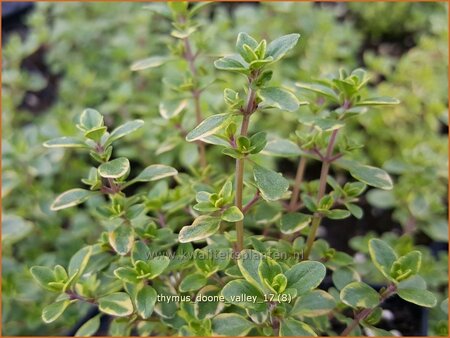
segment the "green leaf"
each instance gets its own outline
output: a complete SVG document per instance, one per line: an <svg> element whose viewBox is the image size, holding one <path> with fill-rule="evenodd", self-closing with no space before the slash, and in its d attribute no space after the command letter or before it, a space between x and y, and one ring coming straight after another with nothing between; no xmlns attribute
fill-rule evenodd
<svg viewBox="0 0 450 338"><path fill-rule="evenodd" d="M123 256L127 254L132 248L134 243L134 231L133 227L127 224L122 224L109 233L109 242L112 247L118 254Z"/></svg>
<svg viewBox="0 0 450 338"><path fill-rule="evenodd" d="M449 307L448 304L448 298L446 298L446 299L442 301L440 305L440 309L447 315L448 315L448 311Z"/></svg>
<svg viewBox="0 0 450 338"><path fill-rule="evenodd" d="M83 189L78 188L72 189L65 192L61 194L55 199L50 208L51 210L55 211L75 206L82 203L95 194L96 193L91 191Z"/></svg>
<svg viewBox="0 0 450 338"><path fill-rule="evenodd" d="M390 273L393 263L397 260L397 256L394 250L385 242L379 239L371 239L369 242L369 251L372 261L379 271L388 279L392 280Z"/></svg>
<svg viewBox="0 0 450 338"><path fill-rule="evenodd" d="M268 141L264 149L261 153L267 155L273 156L288 157L296 157L301 155L301 152L297 144L289 140L283 139L278 139L276 140Z"/></svg>
<svg viewBox="0 0 450 338"><path fill-rule="evenodd" d="M144 121L142 120L132 120L134 121L129 121L119 126L111 132L106 143L106 145L108 145L117 140L135 131L140 128L144 125Z"/></svg>
<svg viewBox="0 0 450 338"><path fill-rule="evenodd" d="M218 315L212 319L212 329L213 335L220 336L245 336L254 326L254 324L243 317L237 314L231 313L223 313Z"/></svg>
<svg viewBox="0 0 450 338"><path fill-rule="evenodd" d="M319 84L298 83L296 83L296 86L302 89L308 90L318 94L326 97L334 102L339 102L339 98L337 94L335 93L333 89L327 86Z"/></svg>
<svg viewBox="0 0 450 338"><path fill-rule="evenodd" d="M379 168L374 167L366 165L362 165L356 162L347 160L337 160L336 164L340 165L348 170L353 177L359 181L371 186L385 190L391 190L393 187L393 183L390 177L387 172Z"/></svg>
<svg viewBox="0 0 450 338"><path fill-rule="evenodd" d="M293 288L297 290L297 294L301 295L317 287L322 281L325 276L326 272L325 266L321 263L313 261L305 261L296 264L286 271L285 274L288 280L287 288Z"/></svg>
<svg viewBox="0 0 450 338"><path fill-rule="evenodd" d="M301 213L290 213L288 214L284 214L281 219L280 228L281 232L285 234L291 234L299 231L307 227L311 220L311 216Z"/></svg>
<svg viewBox="0 0 450 338"><path fill-rule="evenodd" d="M235 206L232 206L224 211L221 216L222 220L229 222L235 222L243 220L244 216L240 209Z"/></svg>
<svg viewBox="0 0 450 338"><path fill-rule="evenodd" d="M220 218L204 215L203 215L196 218L192 224L193 225L183 227L180 231L178 238L181 243L185 243L204 239L212 235L217 232L220 226Z"/></svg>
<svg viewBox="0 0 450 338"><path fill-rule="evenodd" d="M219 114L213 115L207 118L191 131L187 134L186 139L189 142L195 141L213 134L220 129L225 122L229 119L231 115L227 113Z"/></svg>
<svg viewBox="0 0 450 338"><path fill-rule="evenodd" d="M54 270L55 280L60 281L65 281L68 277L68 275L65 269L60 265L56 265L54 268Z"/></svg>
<svg viewBox="0 0 450 338"><path fill-rule="evenodd" d="M248 72L247 65L242 62L246 62L243 60L241 61L238 57L234 56L226 56L222 58L215 61L214 64L215 67L220 70L233 71L241 72L242 73L246 73Z"/></svg>
<svg viewBox="0 0 450 338"><path fill-rule="evenodd" d="M266 87L258 90L258 94L262 101L262 105L269 107L274 107L283 110L292 111L296 111L299 107L300 104L296 96L292 93L284 89L277 87Z"/></svg>
<svg viewBox="0 0 450 338"><path fill-rule="evenodd" d="M160 114L164 119L168 120L173 118L177 116L187 107L188 101L186 100L170 100L172 101L161 102L159 106L159 110Z"/></svg>
<svg viewBox="0 0 450 338"><path fill-rule="evenodd" d="M332 219L343 219L348 217L352 214L347 210L339 209L332 209L334 210L330 210L326 213L326 217Z"/></svg>
<svg viewBox="0 0 450 338"><path fill-rule="evenodd" d="M137 291L135 298L136 311L138 315L144 319L149 318L153 312L154 307L157 299L157 292L150 286L144 285L141 289Z"/></svg>
<svg viewBox="0 0 450 338"><path fill-rule="evenodd" d="M2 224L2 243L10 245L24 238L31 232L33 228L33 224L20 217L13 215L3 215Z"/></svg>
<svg viewBox="0 0 450 338"><path fill-rule="evenodd" d="M94 128L88 131L84 134L85 137L90 139L96 142L100 142L100 141L102 137L105 133L107 131L107 127L106 126L102 126L100 127Z"/></svg>
<svg viewBox="0 0 450 338"><path fill-rule="evenodd" d="M251 284L259 289L265 290L264 284L261 279L259 273L259 266L264 257L262 254L255 250L243 249L239 254L237 262L239 268L244 278Z"/></svg>
<svg viewBox="0 0 450 338"><path fill-rule="evenodd" d="M397 293L399 297L409 302L420 306L427 307L433 307L437 305L437 300L433 293L427 290L410 288L405 289L398 289Z"/></svg>
<svg viewBox="0 0 450 338"><path fill-rule="evenodd" d="M48 267L42 266L33 266L30 270L31 274L38 284L45 289L52 291L61 291L57 289L48 285L48 283L55 282L55 278L53 270Z"/></svg>
<svg viewBox="0 0 450 338"><path fill-rule="evenodd" d="M100 326L100 319L101 315L97 315L86 322L79 328L75 334L76 337L89 337L94 335L98 330Z"/></svg>
<svg viewBox="0 0 450 338"><path fill-rule="evenodd" d="M139 260L146 261L150 258L151 252L148 246L142 241L137 241L133 247L131 257L133 264L135 264L135 262Z"/></svg>
<svg viewBox="0 0 450 338"><path fill-rule="evenodd" d="M317 336L317 335L310 326L305 323L302 322L292 318L283 318L280 323L279 335L282 336Z"/></svg>
<svg viewBox="0 0 450 338"><path fill-rule="evenodd" d="M352 282L343 288L340 293L340 298L342 302L351 307L356 309L361 308L374 308L379 304L380 300L380 295L372 288L368 285L362 282Z"/></svg>
<svg viewBox="0 0 450 338"><path fill-rule="evenodd" d="M104 313L114 316L123 317L131 315L133 312L133 306L130 298L127 293L121 292L116 292L109 295L100 298L98 302L99 310Z"/></svg>
<svg viewBox="0 0 450 338"><path fill-rule="evenodd" d="M114 275L118 278L127 283L135 284L139 281L138 277L138 273L133 268L127 267L120 267L114 270Z"/></svg>
<svg viewBox="0 0 450 338"><path fill-rule="evenodd" d="M169 266L170 262L170 261L169 257L165 256L158 256L147 262L149 263L147 263L150 268L151 274L150 272L149 278L152 279L158 276Z"/></svg>
<svg viewBox="0 0 450 338"><path fill-rule="evenodd" d="M156 165L151 165L145 168L138 176L133 179L134 182L146 182L159 180L167 177L174 176L178 174L178 171L174 168L169 166L158 164L154 164Z"/></svg>
<svg viewBox="0 0 450 338"><path fill-rule="evenodd" d="M400 103L398 99L390 97L379 97L375 98L368 98L356 103L355 106L371 106L390 105L396 105Z"/></svg>
<svg viewBox="0 0 450 338"><path fill-rule="evenodd" d="M417 289L426 290L427 288L426 281L419 275L415 275L402 281L397 284L397 289Z"/></svg>
<svg viewBox="0 0 450 338"><path fill-rule="evenodd" d="M280 59L290 50L297 44L299 37L300 39L300 34L293 33L295 34L291 34L285 35L274 40L267 45L265 56L267 57L271 56L276 61Z"/></svg>
<svg viewBox="0 0 450 338"><path fill-rule="evenodd" d="M368 332L368 335L376 337L382 337L395 336L392 332L382 329L374 327L375 326L368 326L366 323L365 328ZM351 331L354 333L355 331L356 330Z"/></svg>
<svg viewBox="0 0 450 338"><path fill-rule="evenodd" d="M220 288L216 286L212 285L208 285L198 291L197 295L201 295L203 297L212 297L212 299L205 298L208 300L206 301L196 301L194 305L195 316L199 319L202 320L211 318L221 311L223 307L223 303L218 300L218 297L220 293Z"/></svg>
<svg viewBox="0 0 450 338"><path fill-rule="evenodd" d="M189 27L183 30L174 30L170 33L171 35L172 36L179 39L185 39L189 37L192 34L197 31L197 27Z"/></svg>
<svg viewBox="0 0 450 338"><path fill-rule="evenodd" d="M52 139L47 141L43 143L43 146L47 148L60 148L58 147L67 148L85 148L88 146L82 140L72 137L60 137L58 138Z"/></svg>
<svg viewBox="0 0 450 338"><path fill-rule="evenodd" d="M72 257L69 262L68 269L68 275L71 276L75 275L80 276L82 275L89 261L92 254L92 246L87 246L83 248L82 248L75 253Z"/></svg>
<svg viewBox="0 0 450 338"><path fill-rule="evenodd" d="M87 131L90 130L103 126L103 116L97 111L93 109L90 108L86 108L82 113L80 117L79 125L80 129Z"/></svg>
<svg viewBox="0 0 450 338"><path fill-rule="evenodd" d="M340 267L334 271L333 270L332 279L334 284L338 290L341 290L347 285L354 281L361 281L361 279L359 275L353 268L345 266L341 267Z"/></svg>
<svg viewBox="0 0 450 338"><path fill-rule="evenodd" d="M349 210L352 215L358 219L361 219L363 216L363 209L357 205L355 204L349 203L345 203L346 208Z"/></svg>
<svg viewBox="0 0 450 338"><path fill-rule="evenodd" d="M253 59L246 59L246 57L248 53L244 47L246 44L248 48L249 46L251 51L255 50L258 46L258 42L252 37L246 33L242 32L238 34L236 45L236 49L241 56L248 62L249 62Z"/></svg>
<svg viewBox="0 0 450 338"><path fill-rule="evenodd" d="M128 159L124 157L121 157L102 164L98 167L98 171L99 175L105 178L120 178L129 173L130 167L130 163Z"/></svg>
<svg viewBox="0 0 450 338"><path fill-rule="evenodd" d="M299 122L307 126L314 126L316 130L323 131L331 131L339 129L345 126L345 122L330 118L324 118L314 115L304 115L299 118Z"/></svg>
<svg viewBox="0 0 450 338"><path fill-rule="evenodd" d="M253 169L253 173L256 185L259 189L263 198L268 201L274 201L279 199L285 194L289 187L289 183L281 174L265 168L255 164Z"/></svg>
<svg viewBox="0 0 450 338"><path fill-rule="evenodd" d="M205 7L213 3L214 2L210 1L208 2L200 2L193 4L189 11L189 17L193 17L194 16L200 11L204 9L204 7Z"/></svg>
<svg viewBox="0 0 450 338"><path fill-rule="evenodd" d="M282 273L282 269L280 265L274 260L269 257L265 257L261 261L258 267L258 272L259 276L263 283L266 289L272 292L277 294L282 293L286 289L287 281L286 277Z"/></svg>
<svg viewBox="0 0 450 338"><path fill-rule="evenodd" d="M182 292L187 292L199 290L201 288L206 285L207 280L205 276L203 274L199 273L192 273L194 274L190 274L183 279L179 286L179 291Z"/></svg>
<svg viewBox="0 0 450 338"><path fill-rule="evenodd" d="M43 308L42 315L42 320L46 323L50 323L54 321L59 317L62 315L65 310L73 301L67 300L68 299L60 301L51 304Z"/></svg>
<svg viewBox="0 0 450 338"><path fill-rule="evenodd" d="M194 262L197 269L204 275L208 277L212 275L217 271L225 269L229 263L230 258L230 254L231 248L227 249L222 249L215 251L204 250L196 249L194 253Z"/></svg>
<svg viewBox="0 0 450 338"><path fill-rule="evenodd" d="M399 272L407 275L403 277L408 277L414 275L418 273L420 269L422 256L421 252L414 250L399 258L394 262L391 268L390 273L391 276ZM394 277L399 281L399 277L398 275Z"/></svg>
<svg viewBox="0 0 450 338"><path fill-rule="evenodd" d="M178 15L182 15L186 13L189 5L188 1L177 1L175 2L169 2L167 5L170 9L174 15L175 19Z"/></svg>
<svg viewBox="0 0 450 338"><path fill-rule="evenodd" d="M171 60L171 58L167 56L153 56L148 58L137 61L136 62L132 64L131 69L133 71L137 71L146 69L151 68L155 68L160 66L163 65Z"/></svg>
<svg viewBox="0 0 450 338"><path fill-rule="evenodd" d="M326 292L322 290L313 290L299 297L296 301L289 315L298 315L306 317L315 317L327 314L328 313L333 310L336 305L334 298Z"/></svg>
<svg viewBox="0 0 450 338"><path fill-rule="evenodd" d="M236 305L244 308L261 309L265 308L264 299L262 294L256 287L245 280L239 279L241 280L234 280L226 284L222 290L222 294L226 301L230 304Z"/></svg>

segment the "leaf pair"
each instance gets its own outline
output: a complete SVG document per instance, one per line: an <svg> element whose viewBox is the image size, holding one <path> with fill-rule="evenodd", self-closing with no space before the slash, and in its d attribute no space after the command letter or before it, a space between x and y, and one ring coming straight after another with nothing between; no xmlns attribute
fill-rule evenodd
<svg viewBox="0 0 450 338"><path fill-rule="evenodd" d="M398 257L394 250L385 242L379 239L371 239L369 242L369 250L372 261L376 267L387 279L396 284L398 295L405 300L425 307L432 307L436 305L437 301L434 295L426 289L426 283L418 274L420 269L422 256L420 252L416 250L410 252L405 255Z"/></svg>
<svg viewBox="0 0 450 338"><path fill-rule="evenodd" d="M44 322L48 323L52 322L61 316L68 306L77 301L69 298L65 293L71 289L85 270L92 253L92 247L88 246L81 249L72 256L67 271L61 265L56 265L53 270L44 266L35 266L30 269L31 274L40 286L50 291L61 293L55 302L43 308L42 314L42 318Z"/></svg>
<svg viewBox="0 0 450 338"><path fill-rule="evenodd" d="M291 34L283 36L269 43L269 44L264 40L258 43L255 39L246 33L239 33L237 40L236 47L238 54L224 57L214 62L215 68L223 70L241 72L239 73L248 74L252 71L261 69L279 60L290 50L296 45L300 35L298 34Z"/></svg>

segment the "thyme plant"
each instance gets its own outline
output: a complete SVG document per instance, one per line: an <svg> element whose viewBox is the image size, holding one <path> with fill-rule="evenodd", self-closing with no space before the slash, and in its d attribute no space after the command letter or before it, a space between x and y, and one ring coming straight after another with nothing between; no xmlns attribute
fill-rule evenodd
<svg viewBox="0 0 450 338"><path fill-rule="evenodd" d="M390 97L368 97L365 89L370 79L365 70L341 71L337 76L314 83L296 83L302 102L290 87L273 84L274 64L283 60L298 43L300 34L289 34L270 41L256 39L246 33L240 33L237 38L235 54L225 56L213 62L219 72L229 72L245 78L245 88L225 88L223 96L228 110L205 118L200 109L195 109L195 119L198 125L185 135L186 142L196 142L202 167L212 166L201 175L189 175L164 164L151 164L136 174L126 156L113 158L120 139L143 128L152 128L140 120L129 121L109 131L101 114L92 108L80 113L78 127L81 136L64 136L44 143L47 148L75 148L88 153L95 165L82 181L89 189L75 188L62 193L54 201L51 208L56 211L86 203L95 211L95 217L105 229L98 241L82 248L74 255L67 266L36 266L31 268L32 275L43 288L55 294L55 301L43 308L42 319L47 323L57 320L67 308L86 304L97 308L99 312L80 327L76 335L89 336L98 332L101 317L112 316L108 334L112 335L151 334L207 336L274 336L392 334L376 326L381 320L383 301L394 296L423 307L434 307L438 301L421 276L422 251L397 252L385 241L376 238L368 241L368 254L361 253L383 283L381 289L368 284L350 255L336 250L318 236L325 219L362 218L363 212L358 203L367 186L390 190L394 183L384 170L355 161L354 151L363 146L345 135L345 127L348 121L375 107L386 107L400 102ZM190 38L195 29L191 19L200 8L196 6L190 9L186 3L171 3L171 14L180 48L178 55L188 63L192 84L185 89L196 106L200 108L200 95L203 90L196 79L198 72ZM291 139L269 138L269 130L255 130L252 120L286 111L297 114L298 127ZM274 169L272 158L287 155L299 157L297 175L292 182ZM227 172L207 161L206 153L218 147L225 158L234 162L234 171ZM317 160L322 165L318 180L305 180L305 169ZM133 66L134 70L157 66L171 59L154 57Z"/></svg>

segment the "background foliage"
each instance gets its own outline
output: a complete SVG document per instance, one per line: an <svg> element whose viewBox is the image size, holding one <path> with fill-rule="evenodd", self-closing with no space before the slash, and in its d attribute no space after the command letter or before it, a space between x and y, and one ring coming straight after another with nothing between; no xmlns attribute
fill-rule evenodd
<svg viewBox="0 0 450 338"><path fill-rule="evenodd" d="M88 313L88 305L68 309L62 320L45 325L41 319L42 304L49 304L54 297L33 282L29 270L34 265L67 266L70 257L83 245L94 242L108 226L99 222L94 210L99 201L91 201L82 209L72 209L59 213L49 210L56 194L79 185L80 175L66 174L89 172L88 155L72 151L46 150L41 143L57 136L77 134L75 126L81 111L87 107L94 107L105 115L105 124L115 126L132 119L143 119L146 127L120 141L115 157L125 156L130 159L133 177L146 166L157 163L173 166L182 173L180 181L198 175L198 148L180 137L180 130L192 130L195 125L194 108L190 100L176 119L166 119L160 105L161 99L173 114L172 100L178 97L172 87L189 86L188 65L183 59L149 71L133 72L129 68L135 61L153 55L176 54L169 21L159 14L145 9L138 3L69 3L65 4L39 3L27 18L28 32L22 36L14 33L6 37L3 48L2 117L2 169L3 335L63 335L79 321L79 313ZM207 89L202 96L201 107L206 117L226 110L222 97L223 89L243 86L244 80L214 69L213 61L234 50L236 36L243 31L253 36L270 40L290 32L299 32L303 38L286 60L273 66L274 73L273 84L290 87L300 99L309 95L295 88L297 81L311 81L328 75L343 67L348 70L363 66L374 79L368 89L372 95L398 97L403 103L385 112L371 111L346 126L349 137L366 145L353 155L355 159L384 168L394 179L393 191L368 189L360 203L366 214L361 220L330 223L323 234L336 247L352 255L356 252L368 254L368 240L380 236L403 254L415 246L423 253L421 274L441 301L447 297L447 251L437 250L439 244L448 242L447 201L448 162L447 155L448 56L447 5L438 3L397 3L316 5L305 3L264 3L234 5L214 4L199 13L200 34L193 34L192 39L203 51L199 71ZM272 137L289 138L297 128L297 115L287 112L254 117L255 130L267 130ZM431 310L428 317L428 334L447 334L446 314L438 307ZM266 159L267 165L284 172L287 178L295 177L296 159ZM208 152L208 161L230 173L230 160L211 147ZM168 199L184 199L184 203L193 203L195 195L180 184ZM378 283L373 267L359 261L355 255L356 269L374 278L368 282ZM188 216L180 215L170 219L168 226L174 229L190 221ZM316 179L320 169L313 165L307 169L306 177ZM155 221L158 216L158 204L153 206ZM179 84L179 74L186 74Z"/></svg>

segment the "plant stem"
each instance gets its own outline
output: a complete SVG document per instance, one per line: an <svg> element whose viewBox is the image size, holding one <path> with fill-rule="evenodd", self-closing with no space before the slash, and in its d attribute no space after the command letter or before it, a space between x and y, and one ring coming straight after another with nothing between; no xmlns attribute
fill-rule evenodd
<svg viewBox="0 0 450 338"><path fill-rule="evenodd" d="M365 309L356 314L354 319L346 328L341 334L340 336L348 336L359 323L366 318L373 312L376 307L368 309ZM377 306L379 305L384 301L391 296L396 293L396 288L394 284L390 284L380 295L380 301L378 305Z"/></svg>
<svg viewBox="0 0 450 338"><path fill-rule="evenodd" d="M69 297L71 300L75 299L89 303L96 305L97 305L94 299L91 299L83 297L77 294L77 293L70 290L69 290L65 292Z"/></svg>
<svg viewBox="0 0 450 338"><path fill-rule="evenodd" d="M253 205L257 203L257 202L260 198L260 196L259 189L255 194L253 198L244 206L242 211L244 215L245 214L246 214Z"/></svg>
<svg viewBox="0 0 450 338"><path fill-rule="evenodd" d="M288 211L292 212L296 209L299 195L300 191L300 186L303 180L306 165L307 159L306 161L306 157L301 157L298 166L292 193L290 203L288 207Z"/></svg>
<svg viewBox="0 0 450 338"><path fill-rule="evenodd" d="M193 54L191 44L188 36L187 38L183 39L185 52L184 55L185 60L188 62L190 71L193 78L197 76L197 69L195 65L195 60L196 56ZM196 89L197 84L191 91L192 97L194 101L195 106L196 122L198 126L203 120L203 115L202 115L200 99L201 92L197 87ZM197 141L197 145L199 150L200 164L203 169L205 169L207 165L206 157L205 144L201 141Z"/></svg>
<svg viewBox="0 0 450 338"><path fill-rule="evenodd" d="M326 153L323 159L320 177L319 182L319 188L317 198L317 203L321 200L325 193L327 181L328 174L332 160L332 155L336 140L337 135L339 130L337 129L332 132L327 148ZM308 259L312 249L312 246L315 240L317 231L318 228L322 219L322 214L316 211L313 216L311 228L307 238L306 247L303 259L306 260Z"/></svg>
<svg viewBox="0 0 450 338"><path fill-rule="evenodd" d="M240 136L246 136L248 132L250 117L256 108L255 105L256 92L252 89L252 78L249 78L249 86L247 100L246 105L243 111L243 119L240 132ZM243 213L243 201L244 166L245 158L236 159L236 170L235 193L235 206L239 208ZM243 251L244 243L244 231L243 220L236 222L236 231L237 241L236 248L237 252Z"/></svg>

